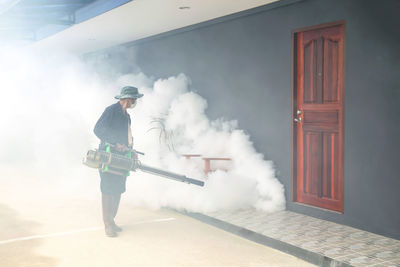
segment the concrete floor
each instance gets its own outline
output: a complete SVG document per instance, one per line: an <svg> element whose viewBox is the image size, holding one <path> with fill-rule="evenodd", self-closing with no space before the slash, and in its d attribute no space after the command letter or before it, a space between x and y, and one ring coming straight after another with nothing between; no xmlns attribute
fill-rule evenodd
<svg viewBox="0 0 400 267"><path fill-rule="evenodd" d="M9 266L15 267L22 266L97 266L235 266L314 266L306 262L281 252L247 240L170 210L151 210L130 206L123 199L117 221L125 230L116 238L105 237L101 221L100 199L86 200L77 198L73 199L60 201L55 198L39 197L21 198L12 194L3 194L0 204L0 266L4 267Z"/></svg>

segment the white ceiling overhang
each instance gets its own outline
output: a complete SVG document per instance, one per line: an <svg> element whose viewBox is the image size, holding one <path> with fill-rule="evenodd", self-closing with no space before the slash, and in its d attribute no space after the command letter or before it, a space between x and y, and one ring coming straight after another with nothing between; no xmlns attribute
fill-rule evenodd
<svg viewBox="0 0 400 267"><path fill-rule="evenodd" d="M173 30L222 17L228 15L275 2L279 0L171 0L134 0L114 9L83 22L75 25L67 29L33 44L33 46L42 49L57 49L61 48L68 51L79 54L100 50L121 44L138 40Z"/></svg>

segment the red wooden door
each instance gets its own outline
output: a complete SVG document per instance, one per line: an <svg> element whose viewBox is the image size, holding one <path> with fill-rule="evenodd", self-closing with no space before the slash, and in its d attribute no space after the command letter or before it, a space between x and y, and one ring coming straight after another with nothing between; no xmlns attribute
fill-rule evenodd
<svg viewBox="0 0 400 267"><path fill-rule="evenodd" d="M295 67L295 94L294 108L295 156L295 201L336 211L343 212L343 65L344 25L331 26L298 32L295 37L296 60Z"/></svg>

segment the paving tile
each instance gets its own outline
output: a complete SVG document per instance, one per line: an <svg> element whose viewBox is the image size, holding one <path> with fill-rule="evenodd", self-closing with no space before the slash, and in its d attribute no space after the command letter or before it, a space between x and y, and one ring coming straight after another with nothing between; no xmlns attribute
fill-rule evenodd
<svg viewBox="0 0 400 267"><path fill-rule="evenodd" d="M300 245L308 241L303 239L298 238L300 239L295 239L288 241L283 241L282 239L282 241L295 246L300 247Z"/></svg>
<svg viewBox="0 0 400 267"><path fill-rule="evenodd" d="M400 265L390 261L385 261L385 262L377 264L371 265L374 267L399 267Z"/></svg>
<svg viewBox="0 0 400 267"><path fill-rule="evenodd" d="M321 247L325 250L334 249L336 249L349 250L351 254L356 253L356 252L350 249L348 244L347 243L335 242L328 242L325 240L320 242ZM348 254L350 253L345 253Z"/></svg>
<svg viewBox="0 0 400 267"><path fill-rule="evenodd" d="M349 249L353 250L353 251L358 253L365 254L367 253L367 251L371 250L371 245L370 247L367 243L361 242L357 242L350 245L349 244Z"/></svg>
<svg viewBox="0 0 400 267"><path fill-rule="evenodd" d="M389 238L385 238L378 236L378 238L372 239L369 243L377 246L384 247L397 247L400 251L400 241L393 239Z"/></svg>
<svg viewBox="0 0 400 267"><path fill-rule="evenodd" d="M400 258L395 259L391 260L391 262L398 264L400 267Z"/></svg>
<svg viewBox="0 0 400 267"><path fill-rule="evenodd" d="M252 220L249 224L254 226L255 225L259 226L260 227L264 226L265 225L270 225L270 224L264 221L260 220L256 221L258 220Z"/></svg>
<svg viewBox="0 0 400 267"><path fill-rule="evenodd" d="M313 251L319 250L321 247L320 242L315 240L311 241L305 241L304 243L300 244L300 248L301 247L305 249L309 249Z"/></svg>
<svg viewBox="0 0 400 267"><path fill-rule="evenodd" d="M254 215L255 211L256 210L250 209L246 210L243 210L238 213L238 215L240 215L242 217L250 218Z"/></svg>
<svg viewBox="0 0 400 267"><path fill-rule="evenodd" d="M372 234L364 231L358 230L356 230L356 231L350 234L349 237L350 238L358 240L373 240L375 237L376 239L375 235Z"/></svg>
<svg viewBox="0 0 400 267"><path fill-rule="evenodd" d="M353 254L351 254L336 258L338 260L346 263L356 267L372 266L377 264L381 264L385 261L380 260L376 258L370 258L366 256L361 255L357 253Z"/></svg>
<svg viewBox="0 0 400 267"><path fill-rule="evenodd" d="M272 227L274 228L265 229L267 230L261 232L261 234L274 238L279 236L281 235L280 232L280 228L276 227Z"/></svg>
<svg viewBox="0 0 400 267"><path fill-rule="evenodd" d="M227 220L227 222L240 226L246 224L246 219L244 218L231 218Z"/></svg>
<svg viewBox="0 0 400 267"><path fill-rule="evenodd" d="M326 232L324 231L322 231L318 229L315 229L313 230L308 231L304 234L308 237L312 238L317 237L322 234Z"/></svg>
<svg viewBox="0 0 400 267"><path fill-rule="evenodd" d="M315 227L319 227L324 225L323 221L319 220L320 219L316 219L312 221L307 225Z"/></svg>
<svg viewBox="0 0 400 267"><path fill-rule="evenodd" d="M371 250L363 252L362 254L367 256L370 257L376 258L387 261L395 261L399 259L400 259L400 252L398 252L388 249L373 249L375 250Z"/></svg>
<svg viewBox="0 0 400 267"><path fill-rule="evenodd" d="M336 258L351 255L355 253L353 251L346 248L340 247L322 247L320 250L321 254L332 258Z"/></svg>
<svg viewBox="0 0 400 267"><path fill-rule="evenodd" d="M333 233L337 233L333 231L330 231L328 230L335 226L331 225L333 224L326 223L328 224L323 224L316 227L317 226L310 226L314 228L315 228L328 232Z"/></svg>
<svg viewBox="0 0 400 267"><path fill-rule="evenodd" d="M219 218L227 220L232 220L230 219L234 218L234 215L230 213L226 213L227 212L223 213L220 213L215 216L217 218Z"/></svg>
<svg viewBox="0 0 400 267"><path fill-rule="evenodd" d="M271 217L270 215L273 213L268 213L260 211L255 211L253 215L253 217L258 219L259 220L264 220L262 221L266 220L264 221L269 220L267 219Z"/></svg>
<svg viewBox="0 0 400 267"><path fill-rule="evenodd" d="M277 232L268 233L270 234L266 236L268 236L275 239L280 240L287 235L286 233L281 231L277 231Z"/></svg>
<svg viewBox="0 0 400 267"><path fill-rule="evenodd" d="M343 235L333 235L331 234L324 240L328 243L347 243L348 239L347 236Z"/></svg>
<svg viewBox="0 0 400 267"><path fill-rule="evenodd" d="M260 225L257 229L257 232L262 234L263 233L268 231L272 228L274 228L274 226L272 225L266 224L262 224L264 225Z"/></svg>
<svg viewBox="0 0 400 267"><path fill-rule="evenodd" d="M333 225L327 229L327 231L337 233L345 233L343 232L350 233L355 233L356 231L355 229L342 225L336 224L334 225Z"/></svg>
<svg viewBox="0 0 400 267"><path fill-rule="evenodd" d="M304 234L292 233L293 234L289 234L284 236L279 240L286 242L293 244L293 243L300 244L302 244L300 243L305 241L303 240L307 240Z"/></svg>

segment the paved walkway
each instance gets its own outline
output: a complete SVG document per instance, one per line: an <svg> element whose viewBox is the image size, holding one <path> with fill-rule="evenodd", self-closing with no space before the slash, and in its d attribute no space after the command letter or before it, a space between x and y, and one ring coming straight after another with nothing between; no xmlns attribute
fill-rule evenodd
<svg viewBox="0 0 400 267"><path fill-rule="evenodd" d="M292 254L315 264L323 266L400 266L400 241L350 227L288 211L283 211L270 214L263 212L252 210L244 210L246 211L224 212L219 211L205 214L189 213L189 215L196 218L242 236Z"/></svg>

